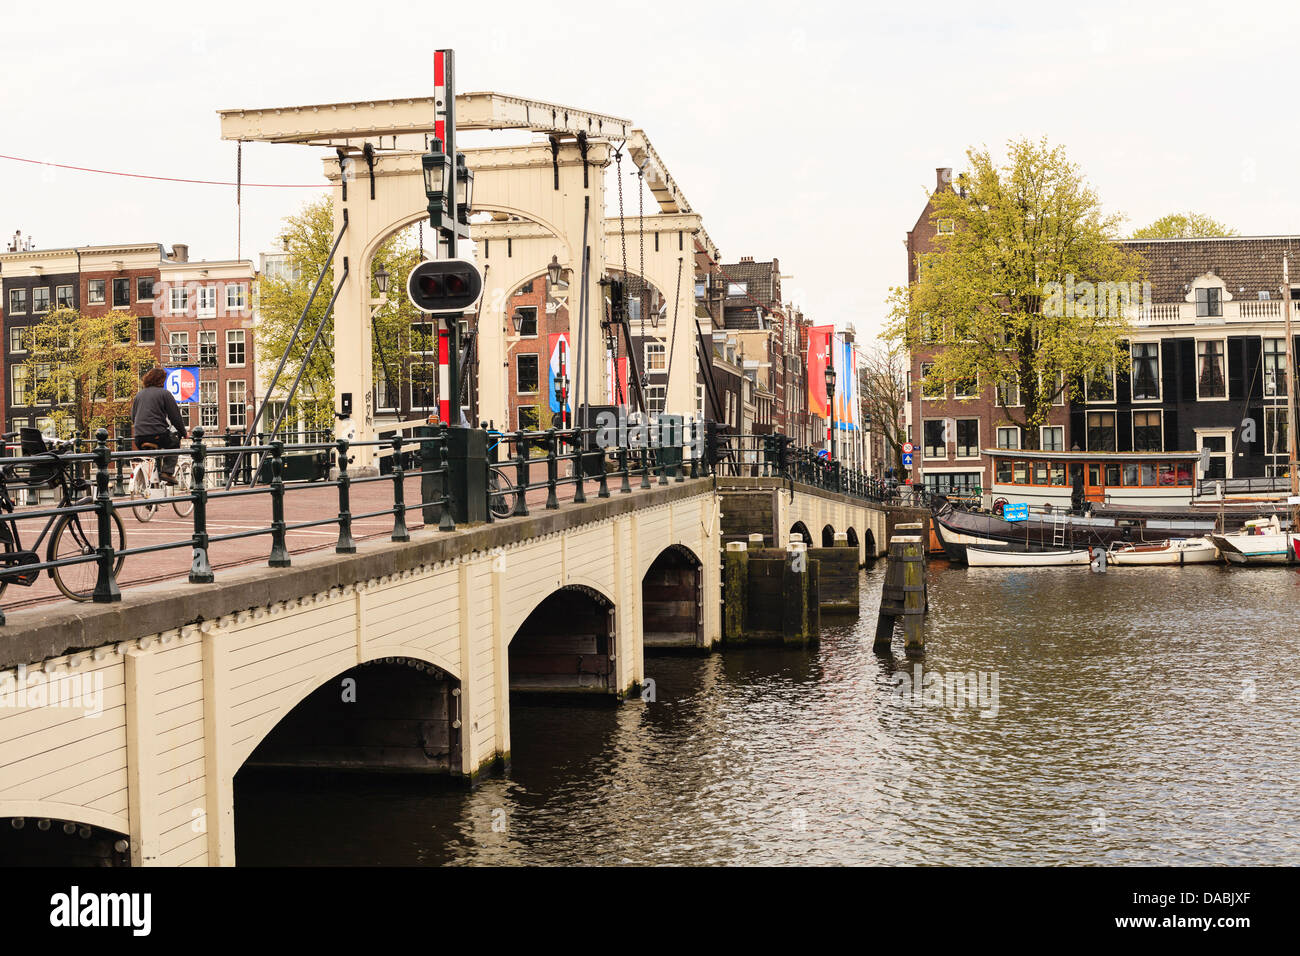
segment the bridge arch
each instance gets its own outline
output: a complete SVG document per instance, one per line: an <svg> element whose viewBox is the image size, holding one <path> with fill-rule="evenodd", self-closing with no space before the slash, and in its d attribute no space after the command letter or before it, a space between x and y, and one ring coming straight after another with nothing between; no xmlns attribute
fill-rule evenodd
<svg viewBox="0 0 1300 956"><path fill-rule="evenodd" d="M803 543L811 547L815 544L812 535L803 521L796 521L790 529L790 534L792 538L796 534L801 535Z"/></svg>
<svg viewBox="0 0 1300 956"><path fill-rule="evenodd" d="M821 547L826 548L830 548L835 546L835 529L831 524L827 524L822 528L821 539Z"/></svg>
<svg viewBox="0 0 1300 956"><path fill-rule="evenodd" d="M672 544L660 551L642 577L643 643L644 648L695 648L704 646L703 597L703 563L692 549L682 544Z"/></svg>
<svg viewBox="0 0 1300 956"><path fill-rule="evenodd" d="M594 584L574 582L554 590L537 604L513 633L508 646L509 687L511 692L531 692L597 694L615 694L619 691L614 664L617 653L617 620L614 600Z"/></svg>
<svg viewBox="0 0 1300 956"><path fill-rule="evenodd" d="M0 858L8 866L50 866L125 867L131 864L129 824L125 818L91 808L61 803L24 800L0 801Z"/></svg>

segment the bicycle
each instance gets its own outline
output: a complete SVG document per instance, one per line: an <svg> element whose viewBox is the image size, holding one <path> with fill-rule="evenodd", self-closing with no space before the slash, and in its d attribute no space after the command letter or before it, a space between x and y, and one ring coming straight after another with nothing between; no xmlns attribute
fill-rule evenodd
<svg viewBox="0 0 1300 956"><path fill-rule="evenodd" d="M179 517L188 517L193 511L193 500L186 500L192 489L192 461L184 457L178 461L175 476L177 483L175 487L179 497L172 497L154 492L164 490L155 470L156 461L152 458L132 458L131 463L131 473L127 488L127 496L132 499L147 499L145 503L132 505L136 520L147 523L157 512L160 500L170 500L173 508ZM157 444L145 443L141 449L158 449Z"/></svg>
<svg viewBox="0 0 1300 956"><path fill-rule="evenodd" d="M90 481L72 476L68 464L60 457L75 450L75 442L68 441L49 446L37 428L23 428L18 431L2 435L4 441L20 437L22 457L48 457L50 461L21 466L9 465L0 468L0 541L0 597L11 582L30 588L39 578L39 571L22 570L26 566L42 563L38 553L49 535L45 561L51 562L66 558L96 554L98 545L97 516L88 513L51 514L30 550L23 546L15 503L8 492L11 481L24 489L59 488L61 492L58 507L64 508L91 503ZM92 598L98 575L97 562L89 561L46 569L60 591L71 600L86 601ZM124 561L125 529L116 507L109 512L116 539L114 546L118 555L114 569L115 578L120 572ZM18 468L27 468L27 475L20 474Z"/></svg>
<svg viewBox="0 0 1300 956"><path fill-rule="evenodd" d="M513 500L516 494L515 486L503 469L508 466L494 463L489 459L489 473L487 478L489 507L493 515L499 518L509 517L513 512ZM488 433L496 438L488 447L489 457L500 443L502 432L492 431Z"/></svg>

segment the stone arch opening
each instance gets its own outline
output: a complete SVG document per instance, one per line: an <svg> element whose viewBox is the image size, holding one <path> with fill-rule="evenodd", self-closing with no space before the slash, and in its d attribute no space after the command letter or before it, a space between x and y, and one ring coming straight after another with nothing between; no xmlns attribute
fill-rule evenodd
<svg viewBox="0 0 1300 956"><path fill-rule="evenodd" d="M812 536L806 525L801 521L796 521L790 530L791 540L795 534L801 535L803 543L810 547L814 544Z"/></svg>
<svg viewBox="0 0 1300 956"><path fill-rule="evenodd" d="M858 534L855 528L849 527L846 532L847 541L848 545L855 548L859 547L860 541Z"/></svg>
<svg viewBox="0 0 1300 956"><path fill-rule="evenodd" d="M77 821L41 816L12 816L0 818L0 861L10 867L130 867L130 843L127 835L107 828Z"/></svg>
<svg viewBox="0 0 1300 956"><path fill-rule="evenodd" d="M614 668L616 647L615 606L606 596L590 587L570 585L553 592L534 609L516 631L509 645L509 686L512 694L608 694L617 691Z"/></svg>
<svg viewBox="0 0 1300 956"><path fill-rule="evenodd" d="M642 584L643 630L643 645L645 649L674 649L702 647L704 643L702 594L703 584L703 564L691 550L681 545L671 545L659 554L645 574Z"/></svg>
<svg viewBox="0 0 1300 956"><path fill-rule="evenodd" d="M826 548L831 548L835 546L835 531L832 525L828 524L823 527L821 537L821 547Z"/></svg>
<svg viewBox="0 0 1300 956"><path fill-rule="evenodd" d="M864 531L863 537L865 558L865 562L871 562L875 560L877 556L877 547L874 536L874 532L870 529Z"/></svg>

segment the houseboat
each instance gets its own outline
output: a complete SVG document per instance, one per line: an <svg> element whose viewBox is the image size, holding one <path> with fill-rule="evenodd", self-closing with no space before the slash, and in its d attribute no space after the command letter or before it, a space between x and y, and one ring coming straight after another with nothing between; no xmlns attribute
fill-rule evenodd
<svg viewBox="0 0 1300 956"><path fill-rule="evenodd" d="M991 459L993 480L990 490L994 500L1003 499L1012 504L1026 503L1034 507L1071 508L1076 478L1082 482L1085 502L1093 505L1177 507L1190 505L1195 496L1198 455L1194 452L1079 452L982 449L982 454Z"/></svg>

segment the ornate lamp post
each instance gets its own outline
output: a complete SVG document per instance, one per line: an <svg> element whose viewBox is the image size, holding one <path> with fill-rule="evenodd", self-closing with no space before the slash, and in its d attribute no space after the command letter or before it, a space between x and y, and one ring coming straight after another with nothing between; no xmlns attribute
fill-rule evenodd
<svg viewBox="0 0 1300 956"><path fill-rule="evenodd" d="M830 418L829 440L831 460L837 460L834 438L835 419L834 402L836 390L836 380L837 376L832 362L829 347L825 372L826 391Z"/></svg>

